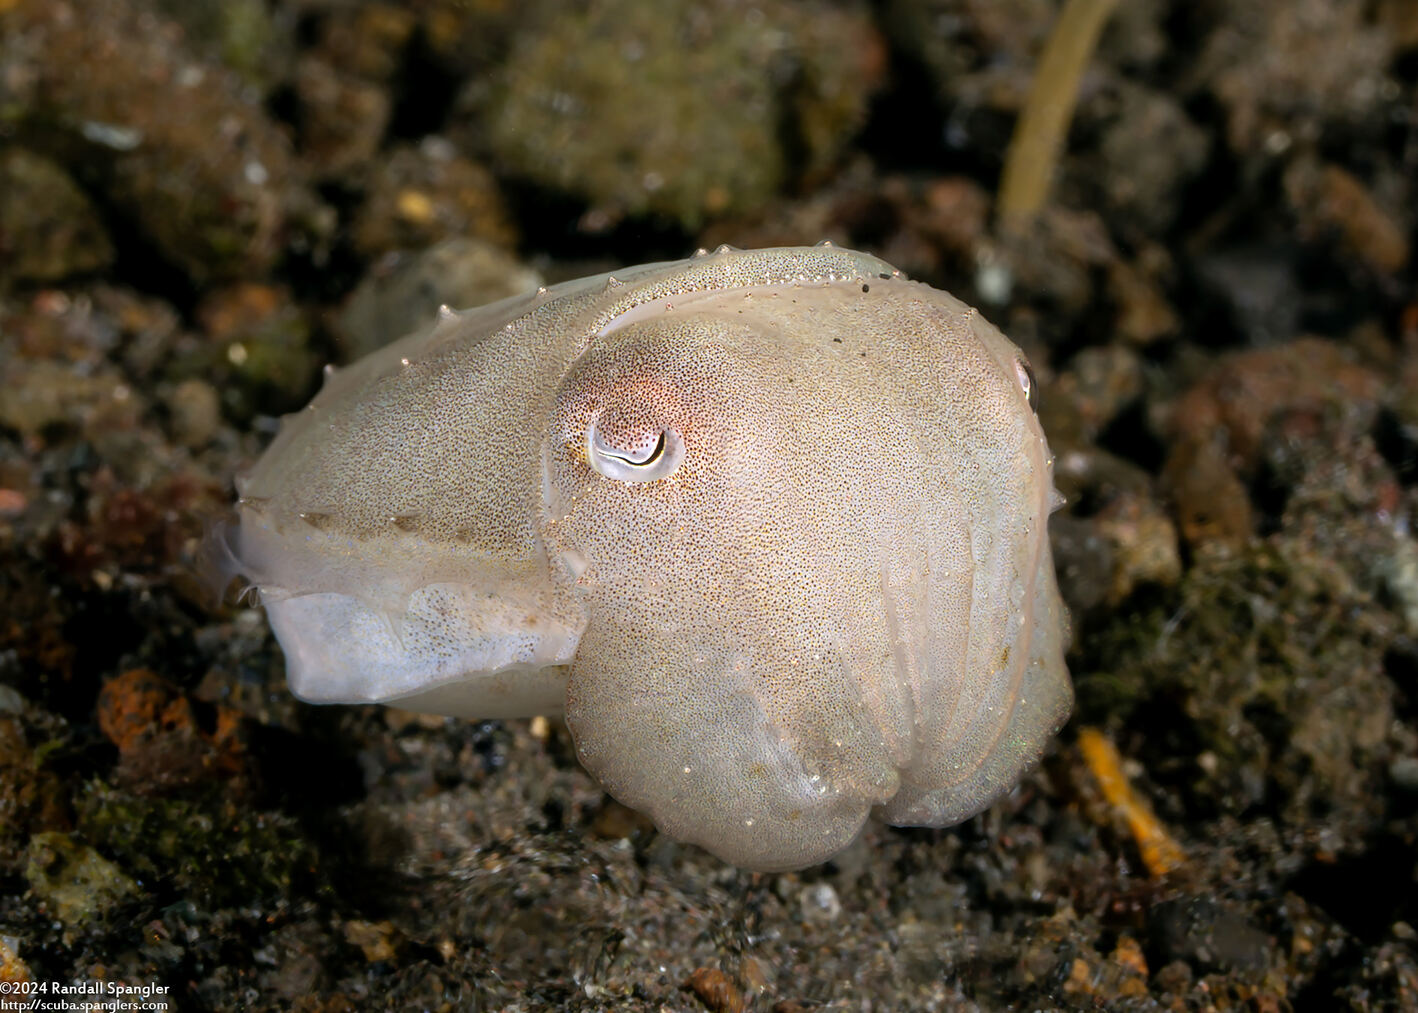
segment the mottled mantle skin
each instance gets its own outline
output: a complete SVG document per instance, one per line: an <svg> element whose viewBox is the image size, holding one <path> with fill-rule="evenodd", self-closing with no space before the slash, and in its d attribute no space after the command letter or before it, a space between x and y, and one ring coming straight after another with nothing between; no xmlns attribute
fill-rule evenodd
<svg viewBox="0 0 1418 1013"><path fill-rule="evenodd" d="M310 702L378 702L478 718L564 712L583 764L620 801L649 813L663 830L751 869L790 869L826 860L850 842L870 813L895 824L944 826L972 816L1008 790L1067 714L1072 695L1062 656L1066 620L1057 593L1045 525L1054 501L1049 450L1031 406L1033 380L1018 350L972 309L864 254L824 247L714 253L578 282L443 319L338 373L285 428L241 486L240 523L229 538L238 569L255 584L286 654L292 691Z"/></svg>

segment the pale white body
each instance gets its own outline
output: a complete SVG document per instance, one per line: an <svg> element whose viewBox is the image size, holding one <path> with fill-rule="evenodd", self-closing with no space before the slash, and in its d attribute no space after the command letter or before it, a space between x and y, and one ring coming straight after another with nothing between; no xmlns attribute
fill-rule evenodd
<svg viewBox="0 0 1418 1013"><path fill-rule="evenodd" d="M864 254L825 247L713 253L582 281L443 319L333 375L306 411L293 417L245 481L230 549L259 593L286 654L291 689L310 702L381 702L476 718L564 712L583 763L615 797L650 814L661 828L746 867L783 870L823 861L850 842L871 812L895 824L945 826L977 813L1010 787L1067 715L1072 695L1062 656L1066 622L1053 575L1045 523L1055 501L1050 454L1030 403L1032 380L1016 348L972 309Z"/></svg>

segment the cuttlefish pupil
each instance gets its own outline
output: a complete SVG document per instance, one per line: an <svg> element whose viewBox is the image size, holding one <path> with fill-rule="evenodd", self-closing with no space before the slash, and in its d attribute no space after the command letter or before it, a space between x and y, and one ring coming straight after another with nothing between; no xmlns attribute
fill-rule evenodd
<svg viewBox="0 0 1418 1013"><path fill-rule="evenodd" d="M598 433L594 433L595 449L597 453L623 461L628 464L642 466L650 465L661 456L665 447L665 432L661 431L655 444L647 450L624 450L605 444Z"/></svg>
<svg viewBox="0 0 1418 1013"><path fill-rule="evenodd" d="M667 429L661 429L653 443L646 437L633 440L630 447L618 446L606 441L595 425L589 427L587 443L588 458L593 468L605 477L625 482L647 482L666 477L677 469L683 458L683 445L676 434Z"/></svg>

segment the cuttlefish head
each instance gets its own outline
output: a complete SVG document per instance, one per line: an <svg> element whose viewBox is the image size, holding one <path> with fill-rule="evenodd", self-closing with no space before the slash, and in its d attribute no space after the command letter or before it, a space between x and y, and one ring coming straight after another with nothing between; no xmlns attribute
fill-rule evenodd
<svg viewBox="0 0 1418 1013"><path fill-rule="evenodd" d="M1016 553L1012 536L973 531L971 510L955 502L955 484L977 476L947 474L928 419L911 402L924 360L939 352L924 338L899 356L882 355L873 338L880 321L861 312L859 289L827 286L804 293L738 294L630 322L593 340L559 390L543 448L543 537L558 578L585 598L590 618L571 669L565 713L583 763L620 801L650 814L662 829L749 868L794 868L825 859L851 841L873 808L939 791L981 769L982 736L956 720L957 703L994 714L995 735L1009 729L1015 691L1032 652L1010 647L1021 635L1021 616L971 623L973 570L1016 574L999 596L1030 606L1037 563L1043 516L1025 522L1033 547ZM1034 438L1024 374L1004 368L978 343L960 370L975 399L998 400L1002 439L1035 455L1005 501L1031 512L1042 502L1030 490L1046 469ZM962 691L982 663L971 637L988 639L991 659L979 678L1005 684L996 692ZM965 804L976 811L1004 789L990 773ZM938 754L962 741L968 748L945 774ZM798 294L816 310L805 323ZM958 820L959 800L940 810Z"/></svg>

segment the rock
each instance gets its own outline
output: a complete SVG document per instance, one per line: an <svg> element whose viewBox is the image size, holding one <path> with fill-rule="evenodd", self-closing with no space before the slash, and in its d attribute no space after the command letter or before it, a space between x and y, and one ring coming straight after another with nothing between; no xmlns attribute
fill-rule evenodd
<svg viewBox="0 0 1418 1013"><path fill-rule="evenodd" d="M397 75L406 57L407 48L419 25L419 13L405 5L374 0L351 8L330 8L322 10L316 49L324 60L341 71L374 82L388 83Z"/></svg>
<svg viewBox="0 0 1418 1013"><path fill-rule="evenodd" d="M1372 831L1383 804L1380 789L1387 774L1388 730L1394 716L1395 685L1384 670L1384 657L1398 623L1358 588L1340 566L1302 539L1279 536L1224 552L1211 545L1198 552L1170 598L1094 634L1089 648L1097 674L1077 673L1081 715L1103 711L1112 727L1137 730L1158 706L1178 716L1164 742L1149 738L1134 755L1148 768L1186 763L1186 776L1172 775L1183 805L1240 815L1260 804L1297 840L1323 829L1333 850L1357 849Z"/></svg>
<svg viewBox="0 0 1418 1013"><path fill-rule="evenodd" d="M392 114L392 100L385 87L346 73L322 57L312 55L301 58L297 67L295 88L301 105L301 151L320 177L339 177L371 160L379 147Z"/></svg>
<svg viewBox="0 0 1418 1013"><path fill-rule="evenodd" d="M1338 0L1301 0L1291 3L1248 0L1233 5L1211 31L1194 72L1227 111L1227 137L1233 151L1241 155L1274 157L1298 143L1314 143L1328 125L1374 121L1374 109L1395 87L1387 72L1393 52L1393 37L1369 22L1363 7Z"/></svg>
<svg viewBox="0 0 1418 1013"><path fill-rule="evenodd" d="M92 203L56 162L17 147L0 152L0 262L5 263L5 275L12 281L49 282L107 267L113 258L113 247Z"/></svg>
<svg viewBox="0 0 1418 1013"><path fill-rule="evenodd" d="M390 921L386 920L375 923L366 921L354 920L342 923L341 930L347 942L359 948L362 952L366 962L393 961L404 947L405 941Z"/></svg>
<svg viewBox="0 0 1418 1013"><path fill-rule="evenodd" d="M51 908L56 918L71 927L99 919L116 906L140 893L139 886L116 865L80 840L59 832L45 832L34 835L30 841L25 875L31 890Z"/></svg>
<svg viewBox="0 0 1418 1013"><path fill-rule="evenodd" d="M543 281L540 275L497 247L475 238L452 239L420 253L389 255L374 265L333 320L346 361L353 361L387 343L430 323L442 305L464 310L535 290Z"/></svg>
<svg viewBox="0 0 1418 1013"><path fill-rule="evenodd" d="M133 397L132 389L119 371L109 368L84 376L61 364L44 360L11 359L0 363L0 385L12 394L0 400L0 422L24 434L37 435L53 426L71 426L83 433L134 429L143 406Z"/></svg>
<svg viewBox="0 0 1418 1013"><path fill-rule="evenodd" d="M486 142L499 168L550 188L581 195L591 206L590 226L606 226L626 215L658 214L692 230L706 219L765 205L800 168L811 171L829 163L864 117L867 101L881 76L883 49L870 22L855 5L763 3L750 18L735 2L678 0L649 7L635 0L612 0L543 19L520 33L490 88L475 87L464 102L486 123ZM800 144L801 167L782 141L785 123Z"/></svg>
<svg viewBox="0 0 1418 1013"><path fill-rule="evenodd" d="M1040 402L1041 419L1055 449L1093 443L1122 411L1138 400L1144 389L1142 363L1136 352L1126 346L1115 344L1082 349L1041 393Z"/></svg>
<svg viewBox="0 0 1418 1013"><path fill-rule="evenodd" d="M202 909L282 903L296 884L306 884L318 865L314 845L301 835L293 816L236 804L219 793L199 789L184 794L189 797L163 797L139 795L93 780L77 803L79 832L139 880Z"/></svg>
<svg viewBox="0 0 1418 1013"><path fill-rule="evenodd" d="M1049 204L1028 227L1010 230L1000 237L997 264L1010 275L1008 285L984 286L978 276L976 283L982 297L991 302L1008 302L1012 291L1019 297L1042 300L1051 305L1051 314L1074 318L1087 310L1095 298L1094 269L1107 266L1117 259L1117 252L1104 221L1094 211L1079 211ZM1003 327L1018 340L1023 340L1009 325ZM981 260L981 268L988 266L988 261Z"/></svg>
<svg viewBox="0 0 1418 1013"><path fill-rule="evenodd" d="M1113 573L1116 567L1111 540L1105 537L1090 520L1075 518L1065 513L1054 516L1050 522L1051 542L1061 594L1074 617L1091 611L1108 600L1114 586Z"/></svg>
<svg viewBox="0 0 1418 1013"><path fill-rule="evenodd" d="M60 160L137 228L167 258L197 282L262 272L275 262L295 217L314 216L316 202L301 180L288 143L243 83L223 66L200 59L186 47L182 30L139 0L114 0L81 6L58 1L21 3L7 14L6 32L0 34L0 64L8 69L0 85L0 105L6 118L66 155Z"/></svg>
<svg viewBox="0 0 1418 1013"><path fill-rule="evenodd" d="M1299 328L1303 296L1293 265L1294 251L1288 243L1249 243L1238 246L1227 246L1200 255L1195 262L1195 269L1205 291L1224 308L1227 323L1251 346L1264 346L1291 339Z"/></svg>
<svg viewBox="0 0 1418 1013"><path fill-rule="evenodd" d="M356 215L352 230L354 244L361 253L371 256L402 249L420 249L450 238L478 238L505 248L514 245L518 236L496 181L485 167L460 155L443 138L429 137L416 146L398 146L377 161L367 179L367 195Z"/></svg>
<svg viewBox="0 0 1418 1013"><path fill-rule="evenodd" d="M310 392L321 363L310 346L310 323L304 310L292 300L291 293L283 287L259 283L243 283L209 290L195 310L207 338L191 355L173 364L174 377L203 379L219 384L225 407L233 419L243 422L257 411L280 413L294 410Z"/></svg>
<svg viewBox="0 0 1418 1013"><path fill-rule="evenodd" d="M9 984L26 983L34 981L34 976L28 967L20 957L13 937L5 936L0 936L0 982Z"/></svg>
<svg viewBox="0 0 1418 1013"><path fill-rule="evenodd" d="M1375 274L1393 274L1402 270L1410 260L1406 225L1396 214L1383 208L1360 179L1342 168L1307 159L1297 159L1286 171L1283 182L1289 205L1298 222L1297 232L1301 238L1317 245L1326 245L1337 237L1347 254L1357 258Z"/></svg>
<svg viewBox="0 0 1418 1013"><path fill-rule="evenodd" d="M1119 604L1144 583L1170 588L1181 578L1182 568L1177 530L1163 506L1153 496L1124 494L1116 497L1092 519L1099 533L1111 542L1113 564L1110 589L1107 598L1108 604Z"/></svg>
<svg viewBox="0 0 1418 1013"><path fill-rule="evenodd" d="M1057 5L1047 0L892 0L887 4L885 22L890 38L921 62L945 105L958 106L956 131L962 129L972 107L984 106L994 112L1017 112L1028 90L1032 69L1057 13ZM963 147L963 136L955 142Z"/></svg>
<svg viewBox="0 0 1418 1013"><path fill-rule="evenodd" d="M1207 543L1238 549L1254 531L1254 518L1248 489L1236 473L1222 440L1197 438L1174 445L1162 474L1162 485L1171 500L1179 529L1186 542L1193 547Z"/></svg>
<svg viewBox="0 0 1418 1013"><path fill-rule="evenodd" d="M696 995L711 1013L741 1013L745 1008L745 997L736 984L722 971L716 968L701 967L696 969L684 983L684 987Z"/></svg>
<svg viewBox="0 0 1418 1013"><path fill-rule="evenodd" d="M1349 348L1316 338L1302 338L1286 344L1227 356L1173 404L1167 414L1172 446L1164 472L1164 482L1173 497L1182 534L1190 544L1213 540L1234 545L1249 534L1253 521L1247 484L1255 479L1264 463L1274 473L1275 467L1263 458L1271 426L1285 425L1284 449L1289 452L1331 453L1322 435L1338 424L1347 432L1367 432L1377 414L1382 382L1376 373L1357 362ZM1291 462L1283 468L1295 480L1303 477L1304 465Z"/></svg>
<svg viewBox="0 0 1418 1013"><path fill-rule="evenodd" d="M1204 167L1209 151L1209 137L1168 94L1126 82L1119 84L1115 107L1107 118L1099 148L1103 192L1115 215L1129 231L1137 229L1153 236L1166 230L1180 210L1180 189Z"/></svg>
<svg viewBox="0 0 1418 1013"><path fill-rule="evenodd" d="M195 378L181 381L167 394L166 401L170 418L171 430L178 442L190 448L200 447L208 443L216 433L221 423L220 397L216 389L207 381Z"/></svg>
<svg viewBox="0 0 1418 1013"><path fill-rule="evenodd" d="M13 713L0 713L0 865L9 865L19 858L29 837L35 833L67 830L72 825L67 798L56 775L45 768L42 759L29 745L21 719Z"/></svg>
<svg viewBox="0 0 1418 1013"><path fill-rule="evenodd" d="M191 700L176 687L147 670L131 669L105 684L98 698L98 721L101 732L118 748L120 759L113 778L143 795L177 792L211 778L241 784L250 774L244 730L239 713L218 705L211 731L200 726Z"/></svg>
<svg viewBox="0 0 1418 1013"><path fill-rule="evenodd" d="M802 920L808 925L824 925L834 921L842 915L842 905L836 891L830 883L819 882L804 886L799 896L799 904Z"/></svg>
<svg viewBox="0 0 1418 1013"><path fill-rule="evenodd" d="M1399 757L1392 761L1389 767L1389 776L1397 786L1410 793L1418 792L1418 757L1407 756Z"/></svg>
<svg viewBox="0 0 1418 1013"><path fill-rule="evenodd" d="M294 43L293 18L276 14L271 6L262 0L156 0L155 5L165 15L179 22L184 30L184 41L203 56L221 62L266 95L274 88L288 68Z"/></svg>
<svg viewBox="0 0 1418 1013"><path fill-rule="evenodd" d="M1163 293L1161 276L1170 274L1170 260L1164 250L1156 246L1147 248L1133 263L1119 259L1108 266L1108 291L1116 307L1115 325L1118 335L1131 344L1143 347L1176 333L1181 325L1178 314Z"/></svg>
<svg viewBox="0 0 1418 1013"><path fill-rule="evenodd" d="M1270 947L1268 935L1248 923L1243 915L1210 898L1184 898L1161 903L1152 911L1153 931L1161 949L1160 961L1182 960L1202 970L1223 969L1262 970L1266 965L1266 954Z"/></svg>

